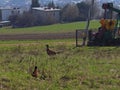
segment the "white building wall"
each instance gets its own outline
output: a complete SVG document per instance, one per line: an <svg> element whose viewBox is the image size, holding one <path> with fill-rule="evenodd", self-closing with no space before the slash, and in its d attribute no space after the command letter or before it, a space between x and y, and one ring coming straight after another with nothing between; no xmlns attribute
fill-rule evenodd
<svg viewBox="0 0 120 90"><path fill-rule="evenodd" d="M2 16L1 14L2 20L3 21L7 21L8 20L10 15L11 15L11 11L13 10L10 9L2 9L1 12Z"/></svg>
<svg viewBox="0 0 120 90"><path fill-rule="evenodd" d="M49 21L51 19L49 17L53 18L56 22L60 22L60 10L55 10L47 9L49 10L37 9L32 9L32 12L37 16L41 18L41 19L44 23Z"/></svg>
<svg viewBox="0 0 120 90"><path fill-rule="evenodd" d="M0 17L1 15L1 20L4 21L8 21L9 20L9 16L14 15L22 14L22 13L26 11L25 9L17 8L0 8L1 13Z"/></svg>

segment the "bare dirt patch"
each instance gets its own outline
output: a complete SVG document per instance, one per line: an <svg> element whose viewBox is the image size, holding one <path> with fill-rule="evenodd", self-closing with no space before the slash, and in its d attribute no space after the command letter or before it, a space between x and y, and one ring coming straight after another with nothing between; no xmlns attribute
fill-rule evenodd
<svg viewBox="0 0 120 90"><path fill-rule="evenodd" d="M35 40L48 39L62 39L75 38L75 32L67 32L63 33L46 33L32 34L16 34L10 35L8 34L4 35L0 35L0 40Z"/></svg>

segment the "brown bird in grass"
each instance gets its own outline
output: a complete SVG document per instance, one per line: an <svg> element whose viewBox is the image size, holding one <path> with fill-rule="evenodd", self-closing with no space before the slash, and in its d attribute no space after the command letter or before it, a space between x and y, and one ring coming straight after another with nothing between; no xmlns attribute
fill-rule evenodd
<svg viewBox="0 0 120 90"><path fill-rule="evenodd" d="M49 45L46 45L46 51L49 56L52 56L57 54L58 53L54 51L49 49Z"/></svg>
<svg viewBox="0 0 120 90"><path fill-rule="evenodd" d="M37 78L38 76L38 69L36 65L32 74L32 76Z"/></svg>

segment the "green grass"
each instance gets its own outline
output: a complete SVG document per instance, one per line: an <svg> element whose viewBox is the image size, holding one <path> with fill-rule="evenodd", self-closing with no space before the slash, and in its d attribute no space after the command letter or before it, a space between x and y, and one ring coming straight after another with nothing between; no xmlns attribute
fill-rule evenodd
<svg viewBox="0 0 120 90"><path fill-rule="evenodd" d="M31 34L36 33L34 34L41 33L49 33L64 32L73 32L77 29L85 29L86 25L86 22L73 22L73 23L59 24L50 25L46 26L40 26L25 28L19 28L13 29L9 27L4 28L0 28L0 34L30 34L33 33ZM91 20L90 27L90 28L95 29L99 27L100 26L99 21L93 20L92 22Z"/></svg>
<svg viewBox="0 0 120 90"><path fill-rule="evenodd" d="M0 41L0 90L119 90L120 86L120 57L119 53L120 49L119 47L83 47L75 48L75 43L73 39L65 40L67 39L63 40L53 40L33 41ZM45 47L46 44L49 44L51 49L57 51L63 51L62 53L52 57L50 57L46 54ZM39 74L38 78L35 78L31 76L31 74L33 70L35 65L37 65L39 70ZM45 74L46 78L44 79L40 76L44 76ZM41 73L44 69L45 73Z"/></svg>

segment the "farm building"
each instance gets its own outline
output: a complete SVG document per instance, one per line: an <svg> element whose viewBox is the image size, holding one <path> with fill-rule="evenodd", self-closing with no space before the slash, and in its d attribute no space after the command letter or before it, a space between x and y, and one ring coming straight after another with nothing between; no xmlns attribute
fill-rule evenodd
<svg viewBox="0 0 120 90"><path fill-rule="evenodd" d="M10 25L10 21L0 21L0 28L4 26L6 26Z"/></svg>
<svg viewBox="0 0 120 90"><path fill-rule="evenodd" d="M0 21L7 21L9 17L12 13L12 9L10 8L0 8Z"/></svg>
<svg viewBox="0 0 120 90"><path fill-rule="evenodd" d="M43 23L47 23L51 21L52 24L52 22L55 23L60 22L60 9L54 8L40 7L36 7L32 8L32 13L39 17L40 17L40 18Z"/></svg>
<svg viewBox="0 0 120 90"><path fill-rule="evenodd" d="M9 7L4 7L6 8L2 7L0 9L0 21L8 21L9 20L9 16L23 13L24 10L23 10L20 8L13 7L15 8Z"/></svg>
<svg viewBox="0 0 120 90"><path fill-rule="evenodd" d="M51 4L46 7L41 7L38 0L32 0L31 9L32 9L32 13L37 17L39 17L40 21L44 24L50 24L60 22L60 9L56 8L55 7L53 3L54 2L49 3Z"/></svg>

